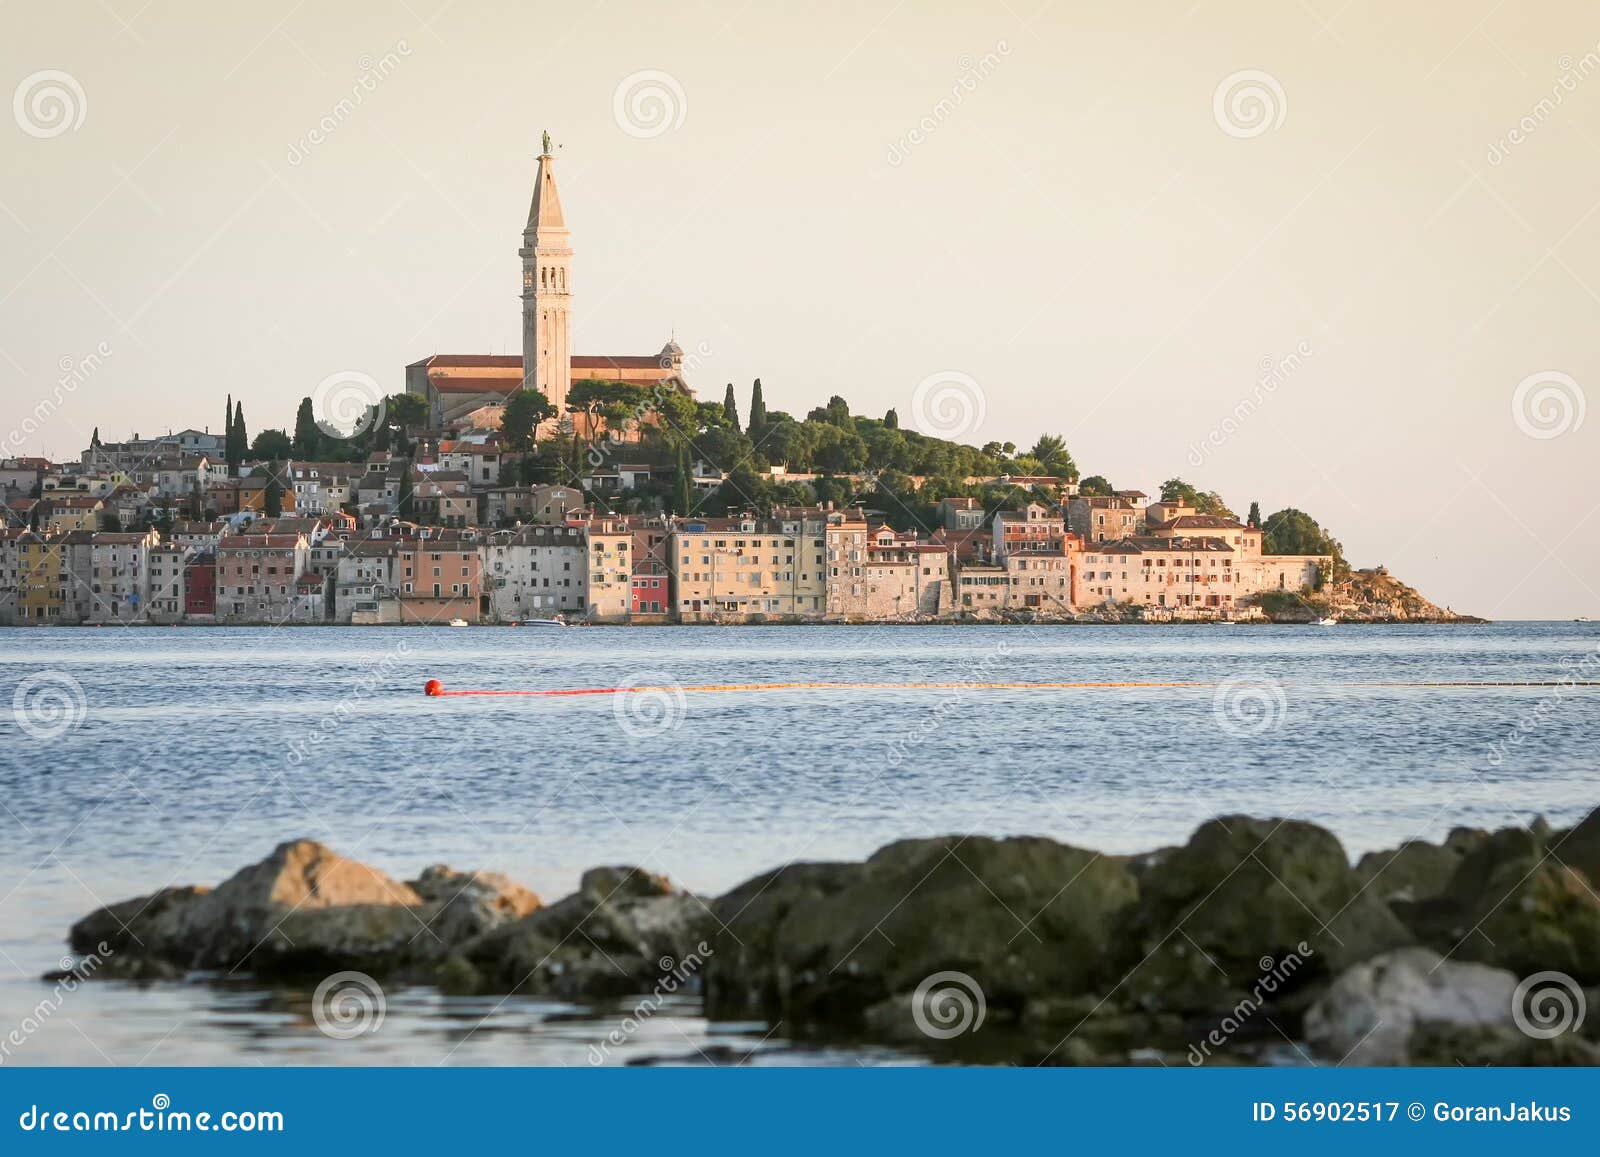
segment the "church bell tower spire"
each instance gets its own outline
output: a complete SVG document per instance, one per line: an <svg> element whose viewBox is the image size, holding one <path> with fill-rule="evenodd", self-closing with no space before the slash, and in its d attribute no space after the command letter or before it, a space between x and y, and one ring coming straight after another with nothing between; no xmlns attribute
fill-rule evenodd
<svg viewBox="0 0 1600 1157"><path fill-rule="evenodd" d="M522 263L523 387L542 391L560 415L564 413L570 382L570 271L572 252L555 179L550 134L544 132L532 200L519 254Z"/></svg>

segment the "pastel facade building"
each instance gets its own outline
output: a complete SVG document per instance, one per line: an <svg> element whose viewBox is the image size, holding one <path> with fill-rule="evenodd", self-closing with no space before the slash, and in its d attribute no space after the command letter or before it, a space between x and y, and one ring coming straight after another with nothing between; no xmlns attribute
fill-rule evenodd
<svg viewBox="0 0 1600 1157"><path fill-rule="evenodd" d="M589 551L585 528L581 525L534 525L493 533L484 548L486 592L489 598L490 616L499 621L515 621L527 618L542 618L557 614L583 616L588 610Z"/></svg>
<svg viewBox="0 0 1600 1157"><path fill-rule="evenodd" d="M309 545L306 534L254 534L225 535L220 541L216 557L216 618L223 622L279 623L290 620L295 604L296 582L308 565Z"/></svg>

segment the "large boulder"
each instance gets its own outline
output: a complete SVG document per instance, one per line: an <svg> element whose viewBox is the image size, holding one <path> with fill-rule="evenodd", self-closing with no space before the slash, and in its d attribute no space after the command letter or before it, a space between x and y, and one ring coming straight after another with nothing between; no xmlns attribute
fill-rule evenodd
<svg viewBox="0 0 1600 1157"><path fill-rule="evenodd" d="M1106 978L1123 1002L1150 1011L1212 1013L1232 1007L1241 995L1265 990L1276 997L1386 950L1408 945L1414 940L1381 900L1363 889L1338 840L1324 829L1306 822L1231 816L1201 824L1185 846L1172 852L1141 875L1139 903L1122 924L1113 965Z"/></svg>
<svg viewBox="0 0 1600 1157"><path fill-rule="evenodd" d="M707 908L697 896L679 890L664 878L634 867L595 869L585 875L577 893L475 937L448 958L439 971L439 981L455 991L517 992L556 995L573 1000L639 993L663 985L670 991L696 988L709 947Z"/></svg>
<svg viewBox="0 0 1600 1157"><path fill-rule="evenodd" d="M1340 974L1304 1016L1304 1036L1312 1046L1331 1060L1354 1065L1404 1065L1410 1063L1413 1034L1426 1022L1459 1027L1512 1028L1512 998L1518 979L1509 971L1480 964L1451 962L1426 947L1412 947L1385 953L1352 967Z"/></svg>
<svg viewBox="0 0 1600 1157"><path fill-rule="evenodd" d="M542 901L536 894L502 874L493 872L463 872L441 864L428 867L409 885L423 900L430 910L425 918L426 938L442 948L458 945L503 925L513 922L539 909Z"/></svg>
<svg viewBox="0 0 1600 1157"><path fill-rule="evenodd" d="M1596 889L1600 891L1600 808L1596 808L1571 829L1552 838L1552 853L1561 863L1582 872Z"/></svg>
<svg viewBox="0 0 1600 1157"><path fill-rule="evenodd" d="M1488 833L1477 829L1457 828L1450 832L1443 844L1433 844L1423 840L1406 841L1397 848L1367 853L1356 865L1356 875L1362 886L1390 904L1422 901L1436 896L1444 891L1466 855L1488 840Z"/></svg>
<svg viewBox="0 0 1600 1157"><path fill-rule="evenodd" d="M281 926L291 914L355 905L416 907L423 902L412 888L365 864L342 857L316 841L303 839L281 843L261 862L245 868L185 909L179 933L182 947L191 954L191 967L231 968L247 964L256 950L293 951L294 944Z"/></svg>
<svg viewBox="0 0 1600 1157"><path fill-rule="evenodd" d="M74 951L99 955L166 959L183 954L179 934L189 910L210 890L205 886L167 887L151 895L118 902L96 910L75 923L69 931L69 943Z"/></svg>
<svg viewBox="0 0 1600 1157"><path fill-rule="evenodd" d="M1401 910L1403 915L1422 941L1454 958L1498 965L1521 975L1550 970L1565 972L1584 984L1600 983L1600 895L1585 873L1567 865L1559 849L1570 843L1537 824L1528 828L1505 828L1494 833L1464 859L1441 895Z"/></svg>
<svg viewBox="0 0 1600 1157"><path fill-rule="evenodd" d="M1117 914L1134 900L1138 886L1119 861L1043 838L947 837L900 841L882 848L861 865L801 865L743 885L718 901L714 910L722 925L709 968L707 1009L713 1017L751 1011L794 1024L862 1024L869 1009L910 1006L900 999L939 973L954 973L975 1002L981 992L986 1014L1015 1019L1031 996L1085 991L1096 975Z"/></svg>

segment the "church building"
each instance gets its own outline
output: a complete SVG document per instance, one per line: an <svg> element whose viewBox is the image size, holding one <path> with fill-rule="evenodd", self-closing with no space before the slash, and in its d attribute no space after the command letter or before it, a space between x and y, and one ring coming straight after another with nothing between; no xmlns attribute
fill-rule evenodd
<svg viewBox="0 0 1600 1157"><path fill-rule="evenodd" d="M683 350L672 340L654 355L573 355L570 351L572 249L555 177L549 136L546 132L519 256L521 261L522 355L437 354L406 366L406 392L427 398L431 425L438 427L460 422L483 407L502 405L509 394L522 387L541 390L560 414L565 414L571 383L591 378L649 387L667 381L690 393L681 373Z"/></svg>

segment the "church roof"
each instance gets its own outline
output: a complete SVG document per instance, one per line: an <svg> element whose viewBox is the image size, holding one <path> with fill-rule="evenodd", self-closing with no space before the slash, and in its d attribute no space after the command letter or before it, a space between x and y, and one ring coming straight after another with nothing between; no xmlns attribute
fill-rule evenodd
<svg viewBox="0 0 1600 1157"><path fill-rule="evenodd" d="M541 155L526 231L551 229L565 230L564 217L553 173L553 157Z"/></svg>

